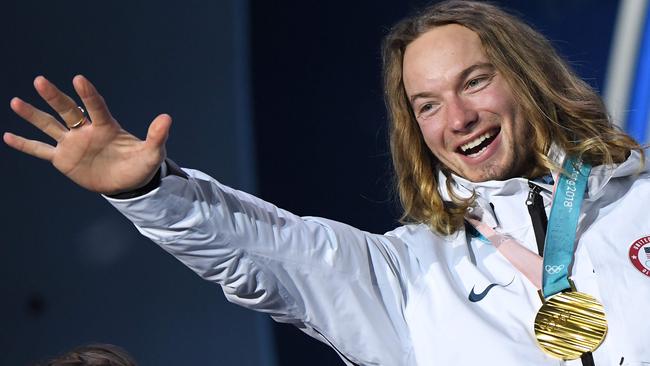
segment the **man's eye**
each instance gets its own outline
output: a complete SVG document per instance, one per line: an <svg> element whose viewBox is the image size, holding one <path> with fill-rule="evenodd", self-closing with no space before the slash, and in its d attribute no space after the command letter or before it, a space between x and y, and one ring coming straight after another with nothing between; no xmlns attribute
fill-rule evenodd
<svg viewBox="0 0 650 366"><path fill-rule="evenodd" d="M475 89L483 86L490 78L489 76L481 76L476 78L475 78L468 81L466 85L466 89Z"/></svg>
<svg viewBox="0 0 650 366"><path fill-rule="evenodd" d="M478 78L470 80L467 84L467 87L470 88L474 88L479 86L484 80L484 78Z"/></svg>
<svg viewBox="0 0 650 366"><path fill-rule="evenodd" d="M426 103L421 106L418 111L418 116L421 116L426 115L430 113L434 110L435 106L431 103Z"/></svg>

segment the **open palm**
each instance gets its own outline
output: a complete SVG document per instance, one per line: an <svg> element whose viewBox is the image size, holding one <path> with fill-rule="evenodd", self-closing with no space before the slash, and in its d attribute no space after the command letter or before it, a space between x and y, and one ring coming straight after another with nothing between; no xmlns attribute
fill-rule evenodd
<svg viewBox="0 0 650 366"><path fill-rule="evenodd" d="M4 141L10 146L27 154L50 161L55 167L74 182L89 190L105 194L114 194L132 190L145 185L154 175L165 156L165 143L171 123L171 118L163 113L153 120L149 128L146 140L141 140L124 130L112 116L103 98L86 78L80 75L73 78L73 85L88 112L91 122L83 123L80 127L68 129L53 116L34 107L18 98L11 99L11 108L20 116L38 128L57 142L55 146L39 141L31 140L9 133L3 134ZM39 94L59 115L67 126L73 126L84 117L75 101L43 77L39 76L34 81L34 86Z"/></svg>

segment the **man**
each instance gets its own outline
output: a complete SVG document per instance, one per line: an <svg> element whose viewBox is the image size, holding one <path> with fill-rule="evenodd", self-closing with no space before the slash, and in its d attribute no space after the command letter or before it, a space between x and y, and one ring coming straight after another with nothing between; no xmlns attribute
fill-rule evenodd
<svg viewBox="0 0 650 366"><path fill-rule="evenodd" d="M227 188L199 171L180 169L165 157L164 143L172 120L165 114L154 119L144 142L122 130L91 83L80 75L72 81L90 116L90 124L72 100L41 76L35 80L35 89L59 114L69 128L17 98L10 103L15 112L57 140L57 147L5 133L5 142L14 148L50 161L77 184L102 194L146 235L204 278L220 284L228 300L271 315L277 321L290 322L334 348L348 365L424 365L441 364L558 365L560 358L574 359L567 365L639 364L650 359L650 353L643 340L650 323L643 315L650 296L650 278L629 257L630 250L639 253L650 241L650 223L639 199L650 194L650 179L639 144L612 128L598 96L569 70L543 37L518 20L490 5L468 2L445 2L431 7L393 27L384 44L386 97L391 119L391 144L399 192L408 224L381 236L322 218L296 216L248 194ZM548 238L556 238L556 211L563 208L572 213L576 224L569 227L569 249L554 250L555 240L544 241L554 188L561 199L550 216ZM603 317L595 304L577 313L562 308L548 316L539 308L559 297L575 308L575 294L586 294L605 305ZM593 338L589 348L569 357L545 343L549 334L574 353L574 344ZM585 316L589 324L566 336L563 326ZM568 265L545 261L562 251L570 253ZM566 274L557 281L542 272L543 268L551 275ZM555 290L553 285L566 283L572 286ZM605 318L610 331L602 330Z"/></svg>

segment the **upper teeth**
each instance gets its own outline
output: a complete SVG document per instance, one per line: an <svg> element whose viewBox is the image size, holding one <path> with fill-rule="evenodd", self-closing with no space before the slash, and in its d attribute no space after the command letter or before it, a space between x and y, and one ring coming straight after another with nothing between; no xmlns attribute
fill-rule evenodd
<svg viewBox="0 0 650 366"><path fill-rule="evenodd" d="M464 152L479 145L484 141L489 138L493 136L491 132L487 132L473 140L468 143L461 146L462 151Z"/></svg>

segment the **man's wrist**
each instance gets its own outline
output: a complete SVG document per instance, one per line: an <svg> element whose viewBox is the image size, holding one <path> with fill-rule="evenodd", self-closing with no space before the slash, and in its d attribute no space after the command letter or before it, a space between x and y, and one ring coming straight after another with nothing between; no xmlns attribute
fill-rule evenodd
<svg viewBox="0 0 650 366"><path fill-rule="evenodd" d="M175 175L186 179L188 178L187 174L170 159L165 159L151 180L145 185L139 188L130 191L118 193L113 195L106 195L107 197L115 199L128 199L138 197L146 194L154 190L159 187L162 179L163 178L169 175Z"/></svg>

